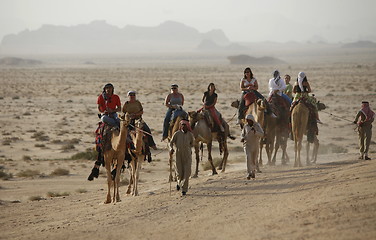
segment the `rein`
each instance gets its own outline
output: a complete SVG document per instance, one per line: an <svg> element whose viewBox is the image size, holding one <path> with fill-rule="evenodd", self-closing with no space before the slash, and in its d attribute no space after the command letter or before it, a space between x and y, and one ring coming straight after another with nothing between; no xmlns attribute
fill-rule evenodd
<svg viewBox="0 0 376 240"><path fill-rule="evenodd" d="M323 113L329 114L329 115L341 120L353 123L353 121L340 117L333 114L332 113L321 110L320 112L325 112ZM354 129L355 133L359 127L357 124L356 127Z"/></svg>

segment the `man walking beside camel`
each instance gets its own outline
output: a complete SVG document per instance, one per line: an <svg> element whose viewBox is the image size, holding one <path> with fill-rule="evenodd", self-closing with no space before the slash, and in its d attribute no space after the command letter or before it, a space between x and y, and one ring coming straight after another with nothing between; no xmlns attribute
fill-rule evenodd
<svg viewBox="0 0 376 240"><path fill-rule="evenodd" d="M255 122L253 115L249 114L246 117L246 119L247 123L242 130L241 138L241 142L243 142L244 146L244 151L246 156L247 168L247 177L248 181L251 178L255 178L256 164L257 158L259 151L259 140L264 134L264 133L259 123Z"/></svg>
<svg viewBox="0 0 376 240"><path fill-rule="evenodd" d="M193 134L189 130L189 125L188 127L189 122L183 119L180 123L180 130L175 132L169 144L171 156L174 152L173 145L176 144L176 164L178 179L177 188L178 192L182 187L182 195L185 196L188 190L189 179L191 174L192 154L191 148L193 147L194 142L194 138Z"/></svg>

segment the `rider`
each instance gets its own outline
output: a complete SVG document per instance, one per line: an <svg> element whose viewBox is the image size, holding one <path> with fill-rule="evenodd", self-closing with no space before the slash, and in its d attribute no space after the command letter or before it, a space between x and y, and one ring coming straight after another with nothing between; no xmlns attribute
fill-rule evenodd
<svg viewBox="0 0 376 240"><path fill-rule="evenodd" d="M293 92L293 87L290 83L291 77L290 75L286 74L284 77L286 87L283 92L285 94L292 100L293 98L292 94Z"/></svg>
<svg viewBox="0 0 376 240"><path fill-rule="evenodd" d="M97 101L99 113L100 113L101 121L109 125L114 126L118 126L118 128L120 123L117 116L117 112L121 111L121 104L120 99L118 95L114 94L114 87L111 83L107 83L104 87L101 95L99 95Z"/></svg>
<svg viewBox="0 0 376 240"><path fill-rule="evenodd" d="M311 92L311 88L306 76L304 72L299 72L296 83L294 86L293 91L295 94L294 98L293 103L296 103L299 99L304 98L308 101L307 102L311 104L316 117L317 123L323 124L322 123L319 118L317 105L316 100L314 97L307 95Z"/></svg>
<svg viewBox="0 0 376 240"><path fill-rule="evenodd" d="M289 104L290 107L292 100L285 94L282 92L286 89L286 85L284 81L280 76L280 72L277 70L276 69L273 73L273 79L272 77L269 81L269 90L270 90L269 94L269 98L271 98L273 94L276 94L284 98Z"/></svg>
<svg viewBox="0 0 376 240"><path fill-rule="evenodd" d="M215 92L216 88L214 83L210 83L208 86L207 90L204 94L202 101L204 104L203 108L202 108L199 110L205 109L209 111L213 119L220 129L221 132L224 132L224 127L223 129L222 123L220 119L220 114L215 107L215 105L217 101L217 96L218 96Z"/></svg>
<svg viewBox="0 0 376 240"><path fill-rule="evenodd" d="M142 119L143 109L141 102L136 99L136 92L134 91L129 91L127 95L129 100L125 102L122 110L124 114L128 113L130 117L131 121L131 124L134 125L135 120ZM146 132L148 145L155 150L157 150L156 144L155 143L151 134L151 131L147 124L144 122L142 131L143 130Z"/></svg>
<svg viewBox="0 0 376 240"><path fill-rule="evenodd" d="M107 83L104 87L101 95L99 95L97 101L99 113L98 115L101 119L102 122L111 126L118 127L120 126L120 122L117 116L117 112L121 111L121 104L120 99L118 95L114 94L114 87L111 83ZM98 156L97 160L95 163L91 173L88 178L89 181L91 181L95 178L98 178L99 174L99 168L103 161L103 157L101 153L101 148L97 146ZM97 134L101 134L100 126L97 130Z"/></svg>
<svg viewBox="0 0 376 240"><path fill-rule="evenodd" d="M248 93L249 92L253 92L256 96L258 99L262 99L265 103L267 107L267 112L271 113L274 118L275 116L271 111L269 105L265 99L265 97L257 91L258 89L258 84L257 80L254 76L251 69L248 66L244 71L244 76L240 81L240 88L242 92L239 105L238 112L238 119L237 123L240 124L242 119L244 118L244 114L245 102L244 95Z"/></svg>
<svg viewBox="0 0 376 240"><path fill-rule="evenodd" d="M184 102L184 95L179 92L177 84L172 84L171 87L171 93L166 96L164 104L168 109L166 113L163 126L162 141L164 141L168 136L168 131L170 123L171 120L175 120L176 117L185 113L181 108L183 106Z"/></svg>

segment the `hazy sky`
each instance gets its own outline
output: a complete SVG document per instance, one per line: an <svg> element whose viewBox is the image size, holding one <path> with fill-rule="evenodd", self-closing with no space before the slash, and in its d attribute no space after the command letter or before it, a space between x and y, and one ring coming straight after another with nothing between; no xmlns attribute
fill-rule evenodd
<svg viewBox="0 0 376 240"><path fill-rule="evenodd" d="M18 33L26 29L33 30L40 28L42 24L64 25L69 26L79 24L87 24L94 20L105 20L110 24L122 27L126 25L147 26L156 26L167 20L174 20L195 28L201 32L206 32L213 29L222 29L231 41L245 41L249 42L268 41L284 42L292 40L297 41L308 41L314 36L320 36L329 42L363 40L376 40L376 0L370 0L0 0L0 40L5 35L12 33Z"/></svg>

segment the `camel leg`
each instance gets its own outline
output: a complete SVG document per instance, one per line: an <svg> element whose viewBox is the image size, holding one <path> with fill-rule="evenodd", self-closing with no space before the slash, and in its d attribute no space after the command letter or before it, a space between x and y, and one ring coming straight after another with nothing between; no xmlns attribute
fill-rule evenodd
<svg viewBox="0 0 376 240"><path fill-rule="evenodd" d="M276 140L275 144L273 157L271 163L271 165L275 165L276 161L276 156L280 146L280 141L279 136Z"/></svg>
<svg viewBox="0 0 376 240"><path fill-rule="evenodd" d="M212 169L212 175L216 175L217 173L217 172L213 163L211 151L212 151L212 143L208 143L207 145L208 153L208 159L211 165Z"/></svg>
<svg viewBox="0 0 376 240"><path fill-rule="evenodd" d="M307 140L306 151L306 155L307 153L306 158L306 164L307 166L311 165L310 161L309 160L309 154L310 148L310 144Z"/></svg>
<svg viewBox="0 0 376 240"><path fill-rule="evenodd" d="M288 161L289 163L289 157L287 153L287 145L288 137L284 137L283 140L282 145L281 143L282 153L283 151L282 156L282 164L285 165Z"/></svg>
<svg viewBox="0 0 376 240"><path fill-rule="evenodd" d="M134 192L133 196L137 196L139 195L138 193L138 189L139 175L141 167L142 161L144 156L142 155L138 157L138 162L137 160L136 168L135 177Z"/></svg>
<svg viewBox="0 0 376 240"><path fill-rule="evenodd" d="M298 142L298 153L297 166L300 167L302 166L301 161L301 156L302 142L302 138L300 138Z"/></svg>
<svg viewBox="0 0 376 240"><path fill-rule="evenodd" d="M256 171L259 173L261 173L260 166L264 165L263 164L262 156L263 144L263 138L260 139L259 152L259 161L256 160Z"/></svg>
<svg viewBox="0 0 376 240"><path fill-rule="evenodd" d="M319 141L317 137L318 136L315 136L313 149L312 156L312 162L315 163L316 163L317 159L318 150L319 146Z"/></svg>
<svg viewBox="0 0 376 240"><path fill-rule="evenodd" d="M120 197L119 188L120 182L121 170L124 160L119 160L117 166L116 171L116 175L114 183L116 190L116 202L120 202L121 201ZM119 156L120 159L124 159L124 156ZM114 200L115 202L115 199Z"/></svg>
<svg viewBox="0 0 376 240"><path fill-rule="evenodd" d="M130 176L128 188L126 194L130 194L132 191L132 185L134 185L134 171L135 167L134 165L135 159L132 159L130 166Z"/></svg>
<svg viewBox="0 0 376 240"><path fill-rule="evenodd" d="M221 162L222 170L221 172L223 172L221 173L225 172L225 168L226 166L229 153L226 139L223 143L224 154Z"/></svg>
<svg viewBox="0 0 376 240"><path fill-rule="evenodd" d="M196 142L194 146L195 150L196 163L196 167L194 175L193 174L192 178L197 178L198 176L199 160L199 144L197 143Z"/></svg>
<svg viewBox="0 0 376 240"><path fill-rule="evenodd" d="M105 166L107 174L107 182L108 188L107 195L106 199L104 203L106 204L111 203L111 187L112 183L111 166L112 158L113 154L106 153L104 157L105 157Z"/></svg>
<svg viewBox="0 0 376 240"><path fill-rule="evenodd" d="M294 148L295 156L294 167L297 167L298 165L298 140L296 136L294 136Z"/></svg>

